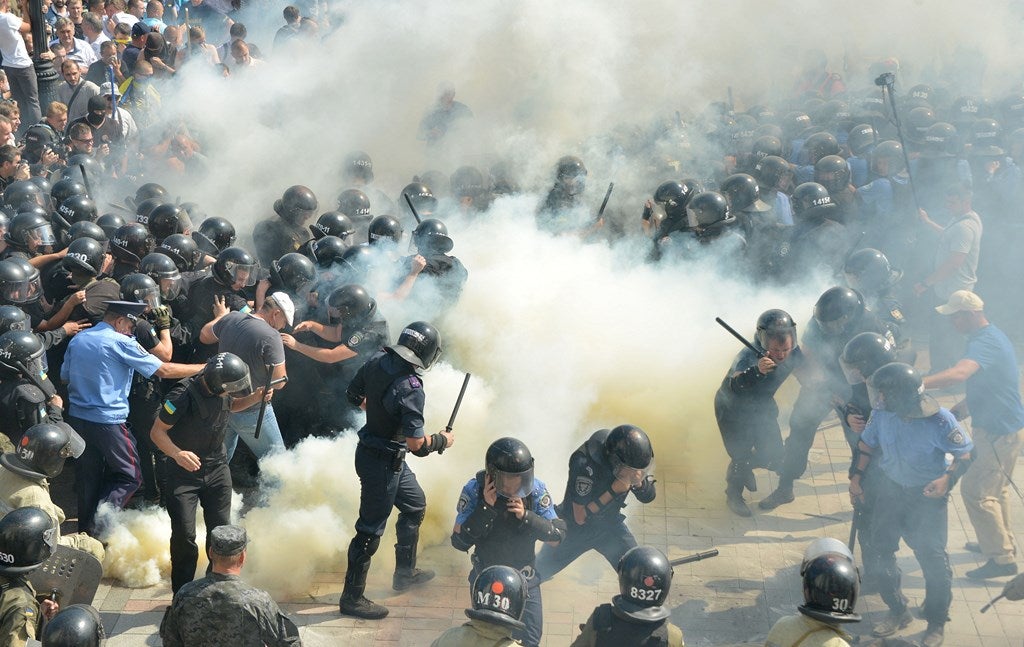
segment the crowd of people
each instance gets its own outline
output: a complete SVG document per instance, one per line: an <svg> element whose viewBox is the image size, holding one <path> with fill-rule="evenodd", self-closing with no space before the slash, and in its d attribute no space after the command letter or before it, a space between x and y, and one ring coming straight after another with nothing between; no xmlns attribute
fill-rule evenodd
<svg viewBox="0 0 1024 647"><path fill-rule="evenodd" d="M755 468L775 471L779 485L756 506L766 512L793 501L816 433L834 412L851 447L849 477L861 563L842 542L812 545L801 569L806 604L769 633L768 644L779 647L820 632L822 644L846 644L840 624L855 621L861 573L891 611L872 633L890 637L912 623L895 558L901 538L913 549L926 578L924 645L942 645L951 599L946 503L957 481L978 539L965 547L988 559L967 577L985 579L1016 575L1017 548L1008 515L1013 469L1024 440L1024 416L1014 347L1020 286L1012 280L1020 222L1012 215L1024 194L1024 93L986 99L920 83L896 97L897 61L880 61L848 87L819 52L808 52L793 92L785 100L740 108L725 101L609 140L609 154L627 152L650 181L650 198L630 206L588 193L585 155L565 155L554 164L550 185L529 188L510 160L415 175L398 192L375 181L372 156L357 150L344 157L337 200L326 207L309 186L290 185L251 231L171 195L156 179L211 173L213 168L186 120L164 118L160 88L179 74L257 74L266 61L227 2L54 1L43 4L49 44L32 44L30 8L0 0L0 52L3 58L0 110L0 444L0 579L4 579L0 634L21 641L70 625L101 636L103 626L89 608L37 601L28 579L58 543L104 559L102 504L121 510L139 501L165 507L171 520L172 603L159 629L165 644L299 644L298 630L269 597L240 581L248 536L230 523L232 491L256 489L259 458L289 450L307 437L358 433L355 465L362 492L339 611L365 620L384 618L389 609L364 597L367 576L393 507L397 509L395 591L427 584L434 572L417 567L419 531L428 502L408 463L453 446L452 429L425 433L423 375L441 355L446 319L470 279L447 225L480 219L501 198L547 191L531 218L537 230L591 244L628 244L653 266L706 262L724 274L751 276L765 291L821 276L835 285L822 293L802 334L786 309L766 310L716 393L713 406L728 457L725 505L739 517L754 515L743 494L758 491ZM594 612L573 645L682 645L682 633L667 621L672 565L659 550L638 545L621 511L630 493L643 504L656 497L652 443L643 429L627 424L597 431L569 457L567 490L558 504L535 474L532 453L518 438L498 438L458 498L451 544L472 555L470 621L434 644L541 644L543 584L587 551L597 550L619 574L620 595ZM417 133L430 152L479 115L455 99L455 87L443 82ZM288 6L269 52L276 54L323 36L331 17L314 6ZM76 461L77 533L60 533L67 517L48 492L69 457ZM55 100L41 107L32 60L51 60L63 79ZM784 442L775 395L791 374L801 383ZM406 304L418 317L394 336L379 304ZM202 508L211 571L196 581L198 508ZM960 386L967 396L948 410L923 392ZM910 337L927 336L927 356Z"/></svg>

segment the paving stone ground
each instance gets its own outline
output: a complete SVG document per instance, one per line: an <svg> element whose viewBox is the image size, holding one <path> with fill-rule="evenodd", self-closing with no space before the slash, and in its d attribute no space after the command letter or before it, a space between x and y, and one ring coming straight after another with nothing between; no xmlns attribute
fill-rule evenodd
<svg viewBox="0 0 1024 647"><path fill-rule="evenodd" d="M811 454L808 472L796 485L796 501L766 514L758 510L752 519L737 518L725 508L721 475L689 474L669 458L658 457L659 497L650 505L629 504L630 524L640 542L661 547L673 558L716 547L721 556L676 568L671 597L672 621L683 629L688 646L761 644L774 621L793 612L802 599L797 567L808 541L821 536L848 537L851 516L846 476L850 453L838 426L819 432ZM392 615L382 621L365 621L339 616L336 605L344 573L318 573L308 598L280 601L298 622L306 645L358 645L368 647L426 646L445 629L465 621L463 611L468 601L468 560L445 545L423 547L420 562L438 570L438 577L420 590L397 595L390 591L390 567L372 569L367 595L389 606ZM1024 644L1024 603L1002 601L986 614L979 613L983 604L1001 591L1006 578L985 582L969 581L963 573L981 564L980 556L963 551L964 542L975 539L957 489L951 498L948 545L954 572L952 619L946 629L946 646L1004 647ZM543 587L545 626L544 646L568 646L593 608L618 592L613 570L599 556L590 553ZM105 582L96 599L110 636L109 647L130 647L161 644L156 631L171 596L168 583L145 589L128 589ZM914 608L923 601L923 577L911 552L904 546L899 554L904 590ZM869 643L870 626L887 612L878 595L864 595L857 605L865 620L847 628L864 635L860 644ZM926 626L920 619L898 635L908 641L919 640ZM767 472L758 472L759 498L767 495L776 484ZM1014 530L1021 537L1022 501L1013 496Z"/></svg>

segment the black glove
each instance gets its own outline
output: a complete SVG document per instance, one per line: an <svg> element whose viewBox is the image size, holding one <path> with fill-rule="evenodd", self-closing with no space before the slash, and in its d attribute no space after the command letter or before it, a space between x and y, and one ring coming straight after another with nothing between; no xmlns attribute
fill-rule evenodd
<svg viewBox="0 0 1024 647"><path fill-rule="evenodd" d="M159 331L169 330L171 326L171 314L170 309L167 305L162 305L153 309L152 312L154 323L154 327Z"/></svg>

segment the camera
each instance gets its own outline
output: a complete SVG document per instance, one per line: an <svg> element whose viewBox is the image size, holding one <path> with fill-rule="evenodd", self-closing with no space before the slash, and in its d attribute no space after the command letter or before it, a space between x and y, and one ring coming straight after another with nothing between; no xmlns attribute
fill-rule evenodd
<svg viewBox="0 0 1024 647"><path fill-rule="evenodd" d="M875 85L882 87L891 87L894 83L895 77L894 73L890 72L885 72L877 77L875 80Z"/></svg>

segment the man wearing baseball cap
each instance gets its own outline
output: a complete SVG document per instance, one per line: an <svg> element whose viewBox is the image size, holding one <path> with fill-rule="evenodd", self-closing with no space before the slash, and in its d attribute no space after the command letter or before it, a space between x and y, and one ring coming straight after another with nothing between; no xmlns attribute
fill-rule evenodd
<svg viewBox="0 0 1024 647"><path fill-rule="evenodd" d="M966 398L950 409L958 419L971 417L975 446L973 463L962 479L961 494L978 540L965 546L969 551L981 553L987 560L982 566L966 573L969 578L982 579L1017 574L1017 549L1009 518L1009 486L1017 458L1024 444L1024 406L1021 401L1018 366L1013 346L1005 334L987 320L982 299L970 290L959 290L952 293L947 303L937 307L936 311L947 318L956 331L967 336L967 354L952 367L924 378L923 382L926 389L966 383Z"/></svg>

